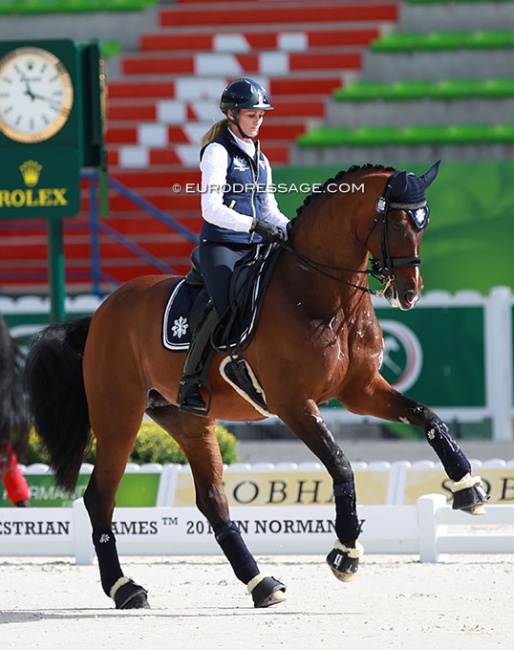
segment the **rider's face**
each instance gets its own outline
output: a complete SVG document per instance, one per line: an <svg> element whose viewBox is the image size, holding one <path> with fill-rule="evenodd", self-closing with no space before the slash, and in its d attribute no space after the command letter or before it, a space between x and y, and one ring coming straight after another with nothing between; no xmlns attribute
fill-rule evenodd
<svg viewBox="0 0 514 650"><path fill-rule="evenodd" d="M253 138L257 137L261 125L264 117L265 111L252 109L240 109L237 114L240 128L249 138ZM241 136L240 135L235 126L233 129L237 136Z"/></svg>

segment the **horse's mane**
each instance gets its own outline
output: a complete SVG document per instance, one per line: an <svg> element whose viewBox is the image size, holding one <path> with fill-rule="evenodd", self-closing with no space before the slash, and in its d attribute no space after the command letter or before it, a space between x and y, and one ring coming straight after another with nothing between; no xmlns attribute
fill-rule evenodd
<svg viewBox="0 0 514 650"><path fill-rule="evenodd" d="M395 167L388 167L381 165L377 165L369 163L361 165L352 165L346 170L340 170L334 177L327 179L319 189L306 196L302 205L297 208L296 217L300 215L304 208L312 202L313 198L324 195L327 188L330 184L339 182L344 177L349 174L359 171L367 171L371 170L378 171L395 171Z"/></svg>

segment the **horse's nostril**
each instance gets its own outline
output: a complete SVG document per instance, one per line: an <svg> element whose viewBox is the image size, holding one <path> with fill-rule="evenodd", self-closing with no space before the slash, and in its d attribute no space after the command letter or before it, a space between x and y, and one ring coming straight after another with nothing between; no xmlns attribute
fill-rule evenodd
<svg viewBox="0 0 514 650"><path fill-rule="evenodd" d="M408 290L410 291L406 291L404 295L405 302L410 304L411 303L415 301L416 295L414 291L412 290Z"/></svg>

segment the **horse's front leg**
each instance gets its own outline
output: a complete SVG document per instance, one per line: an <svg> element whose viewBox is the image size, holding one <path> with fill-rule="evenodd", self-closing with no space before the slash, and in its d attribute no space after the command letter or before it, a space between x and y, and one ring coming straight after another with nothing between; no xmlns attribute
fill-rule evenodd
<svg viewBox="0 0 514 650"><path fill-rule="evenodd" d="M356 496L354 475L350 462L335 441L333 436L323 419L315 402L309 399L303 409L296 409L292 412L280 414L281 419L293 432L320 459L332 478L336 513L335 526L337 538L334 548L327 556L327 562L337 578L346 582L353 578L358 569L360 558L363 554L363 548L358 540L361 530L361 524L357 515Z"/></svg>
<svg viewBox="0 0 514 650"><path fill-rule="evenodd" d="M480 478L471 476L471 464L451 434L445 423L429 408L425 405L414 401L392 388L379 374L375 380L367 383L360 391L353 389L351 399L345 394L340 401L349 410L355 413L369 415L383 419L414 425L423 431L428 442L439 458L448 476L452 481L453 501L453 509L458 509L474 514L485 514L484 505L488 499Z"/></svg>

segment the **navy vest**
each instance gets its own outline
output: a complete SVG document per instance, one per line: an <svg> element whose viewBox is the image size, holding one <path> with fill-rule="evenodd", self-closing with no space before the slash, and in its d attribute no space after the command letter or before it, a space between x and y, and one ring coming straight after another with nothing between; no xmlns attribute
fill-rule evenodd
<svg viewBox="0 0 514 650"><path fill-rule="evenodd" d="M227 129L214 142L223 145L228 153L228 163L226 181L223 194L223 201L225 205L230 207L242 214L260 219L262 214L262 203L268 180L264 154L260 150L259 144L256 142L256 151L254 160L239 148ZM235 231L231 229L223 228L204 221L200 235L201 239L217 243L250 243L250 233ZM262 242L261 236L254 233L251 241L256 244ZM199 155L203 156L204 147Z"/></svg>

